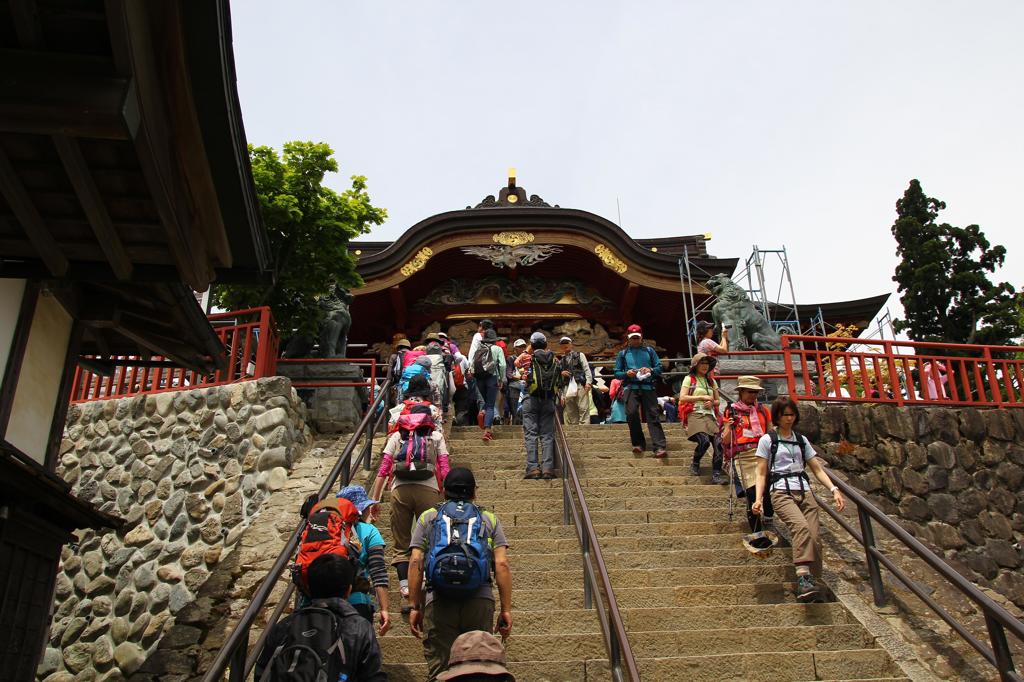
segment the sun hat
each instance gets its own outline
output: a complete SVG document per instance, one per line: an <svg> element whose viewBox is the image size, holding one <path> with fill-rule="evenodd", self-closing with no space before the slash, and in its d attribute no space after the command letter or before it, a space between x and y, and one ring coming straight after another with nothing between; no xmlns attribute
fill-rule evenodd
<svg viewBox="0 0 1024 682"><path fill-rule="evenodd" d="M433 342L440 343L441 340L438 334L432 332L427 335L424 339L424 343L428 343Z"/></svg>
<svg viewBox="0 0 1024 682"><path fill-rule="evenodd" d="M627 329L627 338L631 338L636 337L642 338L643 335L641 326L636 324L631 324Z"/></svg>
<svg viewBox="0 0 1024 682"><path fill-rule="evenodd" d="M475 477L472 471L464 467L455 467L450 470L444 480L444 489L446 493L467 497L471 497L475 494L476 486Z"/></svg>
<svg viewBox="0 0 1024 682"><path fill-rule="evenodd" d="M747 390L764 391L765 389L762 385L760 377L749 375L744 375L737 378L736 390L747 389Z"/></svg>
<svg viewBox="0 0 1024 682"><path fill-rule="evenodd" d="M411 344L409 340L405 338L402 338L395 344L396 348L407 348L405 349L411 348Z"/></svg>
<svg viewBox="0 0 1024 682"><path fill-rule="evenodd" d="M527 346L527 342L523 339L519 338L515 340L513 344L513 348L518 348Z"/></svg>
<svg viewBox="0 0 1024 682"><path fill-rule="evenodd" d="M361 515L366 509L375 504L379 504L379 500L374 500L369 497L364 487L359 485L351 485L342 489L337 493L337 497L347 499L356 507Z"/></svg>
<svg viewBox="0 0 1024 682"><path fill-rule="evenodd" d="M745 535L742 542L745 549L752 554L755 558L762 559L768 558L771 554L774 547L778 544L780 539L778 534L774 531L770 530L764 530Z"/></svg>
<svg viewBox="0 0 1024 682"><path fill-rule="evenodd" d="M502 675L515 682L515 678L506 667L506 653L499 639L486 631L476 630L461 634L452 645L449 660L449 668L435 678L442 681L457 680L464 675Z"/></svg>
<svg viewBox="0 0 1024 682"><path fill-rule="evenodd" d="M568 336L562 336L559 342L561 344L568 343L572 343L572 338Z"/></svg>

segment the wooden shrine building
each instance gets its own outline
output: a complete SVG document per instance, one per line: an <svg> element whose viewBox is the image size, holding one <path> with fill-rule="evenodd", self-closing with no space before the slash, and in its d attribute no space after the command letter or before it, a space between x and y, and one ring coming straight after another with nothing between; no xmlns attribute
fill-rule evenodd
<svg viewBox="0 0 1024 682"><path fill-rule="evenodd" d="M355 294L351 309L354 322L349 339L386 355L396 332L418 340L427 331L445 330L465 350L480 318L494 319L500 335L513 339L539 329L555 335L569 334L590 357L610 356L622 343L627 325L641 323L646 337L672 357L686 356L684 293L699 302L709 299L706 278L718 274L733 275L738 258L720 258L708 254L709 234L635 240L613 222L590 212L551 205L517 185L514 175L496 197L491 195L475 206L434 215L412 226L396 242L352 242L350 246L365 284ZM827 324L855 324L864 330L888 298L884 295L856 301L799 305L804 329L819 311ZM680 259L685 246L692 269L702 275L687 279L681 274Z"/></svg>
<svg viewBox="0 0 1024 682"><path fill-rule="evenodd" d="M237 96L227 0L188 2L184 0L85 0L73 3L21 0L0 5L0 501L0 678L33 680L46 635L61 547L72 540L74 529L116 527L121 520L77 499L55 471L74 370L82 355L162 357L162 362L203 372L226 365L225 350L192 293L207 289L213 280L260 281L269 277L267 239L259 214Z"/></svg>

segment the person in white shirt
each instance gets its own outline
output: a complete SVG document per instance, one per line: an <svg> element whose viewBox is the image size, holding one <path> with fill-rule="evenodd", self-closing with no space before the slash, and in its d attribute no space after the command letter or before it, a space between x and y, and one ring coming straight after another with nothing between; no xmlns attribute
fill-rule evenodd
<svg viewBox="0 0 1024 682"><path fill-rule="evenodd" d="M843 512L845 501L839 489L832 482L808 440L794 429L800 419L796 401L788 396L780 396L772 403L771 414L776 430L761 436L756 453L758 459L755 500L751 508L753 514L762 515L764 507L764 494L769 494L776 518L782 519L792 534L793 556L797 577L797 599L802 602L817 601L820 595L815 579L821 576L822 550L820 537L819 508L811 491L810 480L804 468L809 468L821 484L830 490L836 510Z"/></svg>

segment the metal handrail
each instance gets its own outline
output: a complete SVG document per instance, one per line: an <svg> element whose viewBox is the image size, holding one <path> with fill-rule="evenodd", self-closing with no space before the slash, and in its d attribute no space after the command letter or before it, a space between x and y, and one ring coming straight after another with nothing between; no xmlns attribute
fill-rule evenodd
<svg viewBox="0 0 1024 682"><path fill-rule="evenodd" d="M593 596L595 590L603 594L608 603L606 608L602 599L597 599L596 604L613 678L617 682L640 682L640 676L632 649L629 643L624 625L590 513L571 454L562 424L556 417L555 425L560 451L563 494L563 525L568 525L571 515L581 547L584 572L584 606L588 609L595 607ZM579 504L579 510L573 502L572 495L573 491ZM623 678L623 666L628 676Z"/></svg>
<svg viewBox="0 0 1024 682"><path fill-rule="evenodd" d="M860 525L859 533L842 515L815 495L820 507L864 548L874 602L878 608L888 603L882 582L879 564L883 565L906 587L918 597L995 668L1004 682L1024 682L1024 678L1016 672L1006 635L1006 629L1024 643L1024 625L1004 608L995 602L887 515L872 504L858 491L826 467L825 472L846 498L856 504ZM975 637L947 611L932 599L921 586L908 576L876 547L872 522L875 521L983 611L991 645L991 649Z"/></svg>
<svg viewBox="0 0 1024 682"><path fill-rule="evenodd" d="M297 548L307 521L302 518L264 579L204 677L204 682L217 682L223 679L224 671L229 670L228 682L241 682L246 679L254 666L256 659L270 629L280 616L293 590L291 584L286 590L259 640L252 656L248 656L249 634L257 616L263 608L282 574L290 562ZM368 407L360 423L317 493L318 498L324 498L332 489L340 476L345 486L351 479L353 470L362 465L369 469L368 453L372 451L373 433L384 420L387 410L382 408L380 414L375 416L378 406L384 407L384 403L392 383L389 377ZM353 465L351 459L358 442L365 434L366 438L362 452Z"/></svg>

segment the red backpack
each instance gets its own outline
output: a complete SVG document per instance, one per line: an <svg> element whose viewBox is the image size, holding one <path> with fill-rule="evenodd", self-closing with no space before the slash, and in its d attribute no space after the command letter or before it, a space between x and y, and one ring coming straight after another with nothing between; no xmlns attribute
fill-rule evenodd
<svg viewBox="0 0 1024 682"><path fill-rule="evenodd" d="M293 581L302 592L308 595L308 567L315 559L324 554L336 554L355 562L359 560L359 541L353 530L355 524L361 517L356 507L347 499L330 497L317 503L308 514L306 526L302 535L297 559L292 571Z"/></svg>
<svg viewBox="0 0 1024 682"><path fill-rule="evenodd" d="M400 443L394 458L395 462L394 473L395 477L401 480L425 480L435 476L435 465L427 460L432 431L435 427L431 414L420 412L400 415L396 425L400 435Z"/></svg>

